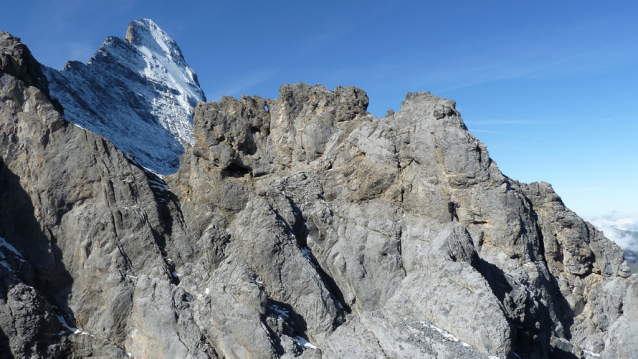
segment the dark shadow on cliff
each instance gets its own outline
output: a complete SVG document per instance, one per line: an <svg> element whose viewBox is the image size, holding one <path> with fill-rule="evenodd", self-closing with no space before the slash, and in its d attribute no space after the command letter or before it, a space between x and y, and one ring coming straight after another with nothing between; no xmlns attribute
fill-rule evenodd
<svg viewBox="0 0 638 359"><path fill-rule="evenodd" d="M543 276L544 284L548 290L551 297L554 303L554 309L564 329L564 336L568 341L572 338L570 329L574 322L574 313L569 303L560 290L560 287L556 278L550 273L544 253L543 254L543 261L548 272L549 277ZM541 231L537 223L537 230L539 234L540 244L541 248L544 248L544 239Z"/></svg>
<svg viewBox="0 0 638 359"><path fill-rule="evenodd" d="M287 197L289 203L292 209L296 220L292 228L288 228L295 236L298 246L305 256L313 265L328 289L331 293L339 309L342 313L336 318L333 327L335 329L345 322L345 314L351 313L351 308L346 302L343 293L335 281L321 266L317 259L307 246L307 238L310 232L306 220L303 216L301 210L291 198ZM278 217L283 218L277 213Z"/></svg>
<svg viewBox="0 0 638 359"><path fill-rule="evenodd" d="M562 335L567 340L571 339L570 327L573 323L573 315L567 301L559 290L556 279L550 274L549 278L539 272L541 286L546 288L551 301L546 305L540 294L528 293L524 286L502 270L497 266L484 260L480 259L477 269L487 281L493 293L502 304L505 315L516 330L516 335L514 345L514 352L518 353L522 359L533 358L577 358L572 354L559 348L552 348L550 344L553 332L557 329L552 320L552 310L556 314L563 328Z"/></svg>
<svg viewBox="0 0 638 359"><path fill-rule="evenodd" d="M571 340L571 333L570 329L574 322L574 314L569 303L561 292L557 281L550 271L545 251L545 240L539 222L539 217L534 208L533 202L529 198L525 197L524 198L530 209L530 215L534 223L536 235L539 241L537 249L529 239L526 244L528 253L531 253L530 258L533 261L542 261L547 271L548 277L542 275L543 284L548 291L553 303L553 307L564 329L564 335L566 339Z"/></svg>
<svg viewBox="0 0 638 359"><path fill-rule="evenodd" d="M554 306L561 324L563 325L565 338L570 341L572 337L570 329L574 322L574 313L566 298L562 295L558 282L554 276L550 272L549 278L545 278L547 282L547 286L550 295L555 302Z"/></svg>
<svg viewBox="0 0 638 359"><path fill-rule="evenodd" d="M551 323L544 319L550 317L546 307L541 304L536 308L539 312L531 313L530 309L533 305L533 300L529 298L528 293L507 274L497 266L480 258L476 267L487 281L493 293L502 304L502 308L515 334L513 345L513 352L518 353L522 359L534 359L547 357L551 335ZM539 329L535 327L537 321L542 323Z"/></svg>
<svg viewBox="0 0 638 359"><path fill-rule="evenodd" d="M274 318L276 327L271 329L267 320L264 321L269 331L274 347L280 354L285 354L281 344L280 335L284 334L293 338L300 337L307 340L306 329L307 331L307 324L303 316L294 311L291 305L268 298L267 313L266 311L265 317Z"/></svg>
<svg viewBox="0 0 638 359"><path fill-rule="evenodd" d="M553 351L549 354L548 358L551 359L579 359L577 358L579 357L572 353L559 348L553 348Z"/></svg>
<svg viewBox="0 0 638 359"><path fill-rule="evenodd" d="M0 326L0 358L13 359L15 358L13 354L11 353L9 343L9 339L4 332Z"/></svg>
<svg viewBox="0 0 638 359"><path fill-rule="evenodd" d="M4 159L0 157L0 235L21 254L26 263L21 261L12 269L19 280L27 285L34 287L49 303L56 306L59 313L54 313L64 315L69 325L75 325L73 314L68 306L68 297L73 283L73 279L62 262L62 253L53 234L48 228L44 231L35 216L35 210L30 197L20 183L20 178L5 165ZM56 340L56 336L45 335L46 328L37 328L41 331L40 336L35 338L38 349L43 349L40 343L49 341L51 343ZM10 351L9 347L5 347L6 342L0 334L0 343L5 351ZM16 283L11 283L1 295L6 298L8 292ZM27 356L39 354L31 352L32 345L24 350Z"/></svg>
<svg viewBox="0 0 638 359"><path fill-rule="evenodd" d="M184 226L184 216L181 210L179 198L169 190L165 181L158 175L146 169L136 162L135 158L128 155L125 157L129 163L143 171L145 175L147 183L152 191L159 215L160 225L158 228L151 227L151 233L165 263L171 272L175 271L175 264L167 260L169 256L166 249L167 239L171 237L173 233L173 229L176 224ZM178 285L180 281L178 277L173 276L169 278L173 284Z"/></svg>
<svg viewBox="0 0 638 359"><path fill-rule="evenodd" d="M501 303L504 301L506 293L509 293L513 289L508 280L505 273L500 268L493 264L488 262L481 258L479 258L478 264L476 268L482 275L487 281L492 291Z"/></svg>

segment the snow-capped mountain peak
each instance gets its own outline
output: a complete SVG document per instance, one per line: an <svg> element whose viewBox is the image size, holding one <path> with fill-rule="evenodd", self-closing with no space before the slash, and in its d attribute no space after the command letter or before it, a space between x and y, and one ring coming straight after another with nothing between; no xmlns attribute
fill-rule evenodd
<svg viewBox="0 0 638 359"><path fill-rule="evenodd" d="M181 51L173 39L160 28L150 19L142 19L140 20L131 22L128 27L125 39L133 45L139 48L145 48L156 53L163 52L167 57L184 61Z"/></svg>
<svg viewBox="0 0 638 359"><path fill-rule="evenodd" d="M163 174L172 173L177 169L180 155L184 152L184 146L193 143L192 124L193 110L197 103L206 99L199 85L195 71L187 64L177 43L151 20L142 19L129 24L125 39L111 36L106 38L101 47L86 65L72 60L60 72L46 67L45 72L51 83L52 96L57 97L65 109L65 117L76 124L108 138L124 152L133 154L140 164Z"/></svg>
<svg viewBox="0 0 638 359"><path fill-rule="evenodd" d="M145 55L144 59L147 65L144 72L147 77L160 80L165 80L170 79L181 88L187 91L195 98L203 96L194 70L186 64L181 50L172 38L161 29L151 19L142 19L138 21L132 21L129 25L125 39Z"/></svg>

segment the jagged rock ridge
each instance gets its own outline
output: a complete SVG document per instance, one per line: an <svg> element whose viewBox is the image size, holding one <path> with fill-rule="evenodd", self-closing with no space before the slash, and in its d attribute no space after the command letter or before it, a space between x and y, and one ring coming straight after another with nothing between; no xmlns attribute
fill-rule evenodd
<svg viewBox="0 0 638 359"><path fill-rule="evenodd" d="M101 47L86 65L77 61L69 61L61 71L44 67L44 71L50 82L51 95L60 101L64 108L66 119L109 139L123 152L133 154L140 164L162 174L174 173L177 169L179 157L184 151L184 147L193 143L192 124L193 110L197 103L206 99L200 87L194 70L187 65L180 49L174 41L150 19L143 19L129 24L125 39L111 36L106 38Z"/></svg>
<svg viewBox="0 0 638 359"><path fill-rule="evenodd" d="M70 124L56 111L47 93L46 82L33 82L38 65L18 39L0 32L0 239L0 353L6 357L213 358L574 358L634 358L638 352L638 275L632 275L619 247L566 208L548 183L521 184L501 174L484 145L468 132L453 102L427 93L409 93L400 110L378 119L366 112L368 96L355 86L328 90L320 85L282 85L277 100L246 96L197 105L194 120L195 144L181 157L179 171L163 180L138 166L104 138ZM460 221L451 223L446 204L450 199L461 202Z"/></svg>

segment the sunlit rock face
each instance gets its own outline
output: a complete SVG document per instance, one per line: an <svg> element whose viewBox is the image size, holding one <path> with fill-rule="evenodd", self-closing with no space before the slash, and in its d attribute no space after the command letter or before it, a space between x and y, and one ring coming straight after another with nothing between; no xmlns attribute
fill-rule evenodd
<svg viewBox="0 0 638 359"><path fill-rule="evenodd" d="M548 182L522 184L502 174L483 143L469 133L453 101L424 92L409 93L399 110L379 119L367 112L368 95L354 86L330 89L301 83L282 85L277 99L244 96L196 105L193 120L193 144L182 153L177 172L163 178L144 168L106 138L67 121L51 97L40 67L19 39L0 32L0 357L29 358L341 358L637 358L638 350L638 275L633 275L620 247L564 206ZM142 27L144 37L133 24L126 40L114 40L136 57L135 42L145 43L148 50L178 59L176 48ZM460 203L456 217L447 212L449 201ZM140 146L155 147L154 139L138 138ZM151 107L139 111L153 118Z"/></svg>
<svg viewBox="0 0 638 359"><path fill-rule="evenodd" d="M150 19L130 22L125 38L107 37L101 47L86 65L77 61L69 61L61 71L44 67L44 72L50 82L51 95L60 101L64 109L65 118L75 124L108 138L123 152L132 154L140 164L162 174L174 173L177 169L180 155L184 152L184 147L193 144L192 122L193 110L197 103L206 99L200 87L194 70L187 65L180 49L175 42Z"/></svg>

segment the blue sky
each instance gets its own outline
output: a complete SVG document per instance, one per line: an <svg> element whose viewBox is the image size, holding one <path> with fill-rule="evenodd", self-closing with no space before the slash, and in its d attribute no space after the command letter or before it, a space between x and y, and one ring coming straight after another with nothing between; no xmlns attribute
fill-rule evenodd
<svg viewBox="0 0 638 359"><path fill-rule="evenodd" d="M42 64L60 69L67 60L88 61L107 35L124 37L129 21L150 17L178 43L188 63L194 68L209 101L220 99L222 95L256 95L275 98L282 83L320 83L327 87L354 85L366 91L370 98L369 112L383 117L388 109L398 110L407 92L426 91L455 100L469 130L485 144L503 173L522 182L545 181L551 183L568 207L586 218L602 217L615 211L617 216L638 216L638 176L636 135L638 128L638 3L629 1L443 1L318 1L274 2L252 1L31 1L3 3L0 15L0 29L22 38Z"/></svg>

